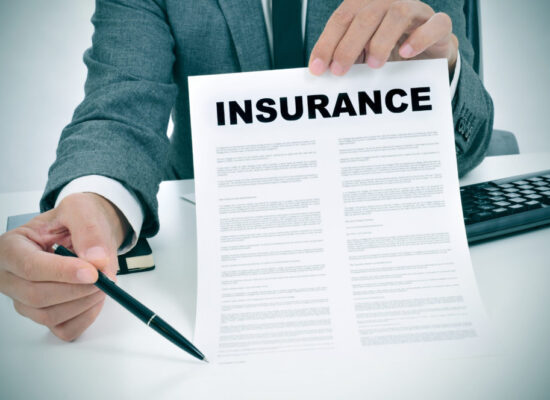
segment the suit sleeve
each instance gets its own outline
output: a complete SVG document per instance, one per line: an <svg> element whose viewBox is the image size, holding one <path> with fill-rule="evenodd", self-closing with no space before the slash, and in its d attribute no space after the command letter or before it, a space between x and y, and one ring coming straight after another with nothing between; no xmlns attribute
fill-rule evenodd
<svg viewBox="0 0 550 400"><path fill-rule="evenodd" d="M435 12L446 12L451 18L453 23L453 33L457 36L459 43L459 50L461 57L461 70L455 95L452 101L456 151L459 175L462 176L478 165L484 158L491 138L493 127L494 111L492 99L484 87L482 81L472 67L475 52L466 36L466 21L464 13L464 1L449 1L445 2L439 1L440 7L433 6Z"/></svg>
<svg viewBox="0 0 550 400"><path fill-rule="evenodd" d="M145 220L142 232L145 236L155 235L159 227L156 194L166 166L169 143L166 133L169 116L177 94L177 88L172 79L172 71L175 59L174 52L174 41L166 17L164 5L160 0L97 0L95 13L92 18L94 29L91 48L85 52L84 59L88 72L85 88L85 98L75 111L71 123L62 131L54 164L50 167L47 185L40 203L41 211L52 209L59 191L69 182L84 175L100 175L115 179L133 191L144 208Z"/></svg>

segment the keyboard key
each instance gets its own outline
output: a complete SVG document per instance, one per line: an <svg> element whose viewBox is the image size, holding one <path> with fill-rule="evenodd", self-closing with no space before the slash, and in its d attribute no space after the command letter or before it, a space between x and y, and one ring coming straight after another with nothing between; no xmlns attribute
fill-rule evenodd
<svg viewBox="0 0 550 400"><path fill-rule="evenodd" d="M539 202L535 200L532 200L525 203L523 204L525 205L530 209L535 209L543 207L541 206L543 205Z"/></svg>
<svg viewBox="0 0 550 400"><path fill-rule="evenodd" d="M515 211L516 211L525 207L521 204L515 204L509 207L509 208Z"/></svg>
<svg viewBox="0 0 550 400"><path fill-rule="evenodd" d="M525 194L536 194L537 192L533 190L521 190L520 193Z"/></svg>
<svg viewBox="0 0 550 400"><path fill-rule="evenodd" d="M507 212L508 210L505 208L498 208L493 210L493 213L498 214L503 214Z"/></svg>
<svg viewBox="0 0 550 400"><path fill-rule="evenodd" d="M507 193L505 196L509 198L519 197L520 195L516 193ZM533 195L527 195L530 196L535 196Z"/></svg>
<svg viewBox="0 0 550 400"><path fill-rule="evenodd" d="M549 180L550 180L550 174L545 174L547 175L541 175L541 177L545 178Z"/></svg>
<svg viewBox="0 0 550 400"><path fill-rule="evenodd" d="M499 189L498 187L490 186L486 186L488 187L483 187L483 190L488 191L488 192L500 190Z"/></svg>
<svg viewBox="0 0 550 400"><path fill-rule="evenodd" d="M543 179L539 177L531 177L533 178L529 178L526 180L533 182L541 181Z"/></svg>
<svg viewBox="0 0 550 400"><path fill-rule="evenodd" d="M514 185L507 183L503 184L499 184L498 186L503 189L510 188L514 187Z"/></svg>
<svg viewBox="0 0 550 400"><path fill-rule="evenodd" d="M534 200L542 198L544 196L542 196L538 194L530 194L532 195L528 195L524 196L530 199L533 199Z"/></svg>
<svg viewBox="0 0 550 400"><path fill-rule="evenodd" d="M506 198L501 196L497 196L499 197L494 197L491 199L493 202L498 201L502 201L506 200Z"/></svg>
<svg viewBox="0 0 550 400"><path fill-rule="evenodd" d="M540 186L546 186L549 184L545 181L540 181L538 182L534 182L533 185Z"/></svg>
<svg viewBox="0 0 550 400"><path fill-rule="evenodd" d="M475 207L475 205L477 205L486 203L489 201L486 199L478 198L473 201Z"/></svg>
<svg viewBox="0 0 550 400"><path fill-rule="evenodd" d="M519 197L515 198L510 199L510 201L517 203L521 203L526 201L526 199Z"/></svg>
<svg viewBox="0 0 550 400"><path fill-rule="evenodd" d="M529 182L524 180L521 180L513 182L515 185L524 185L529 184Z"/></svg>
<svg viewBox="0 0 550 400"><path fill-rule="evenodd" d="M545 192L540 193L545 196L550 196L550 191L547 191Z"/></svg>
<svg viewBox="0 0 550 400"><path fill-rule="evenodd" d="M493 214L490 212L485 211L483 212L477 213L474 217L477 221L481 221L493 218Z"/></svg>
<svg viewBox="0 0 550 400"><path fill-rule="evenodd" d="M501 201L499 202L493 203L498 206L503 207L510 205L511 203L505 201Z"/></svg>
<svg viewBox="0 0 550 400"><path fill-rule="evenodd" d="M531 185L522 185L517 187L520 189L525 190L533 189L535 187Z"/></svg>
<svg viewBox="0 0 550 400"><path fill-rule="evenodd" d="M505 194L500 191L492 191L487 194L490 194L488 195L492 197L499 196L503 196L501 195Z"/></svg>
<svg viewBox="0 0 550 400"><path fill-rule="evenodd" d="M504 191L510 193L517 192L520 190L517 188L506 188L508 189L504 189Z"/></svg>

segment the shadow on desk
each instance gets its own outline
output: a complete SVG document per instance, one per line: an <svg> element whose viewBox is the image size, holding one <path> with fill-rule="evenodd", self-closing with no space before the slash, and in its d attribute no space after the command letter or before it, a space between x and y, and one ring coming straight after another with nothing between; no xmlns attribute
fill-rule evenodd
<svg viewBox="0 0 550 400"><path fill-rule="evenodd" d="M94 334L94 339L88 339L84 336L71 343L62 341L49 332L43 335L42 340L36 341L36 346L47 346L51 348L62 348L66 351L66 347L72 346L78 348L79 354L89 352L95 356L124 357L130 362L135 358L135 362L141 363L149 361L168 362L183 366L195 367L204 364L200 361L192 358L181 350L174 346L174 356L160 353L153 349L149 351L141 349L137 347L134 349L126 348L113 344L114 345L105 344L104 340L95 344L96 339L102 339ZM105 336L110 335L107 332Z"/></svg>

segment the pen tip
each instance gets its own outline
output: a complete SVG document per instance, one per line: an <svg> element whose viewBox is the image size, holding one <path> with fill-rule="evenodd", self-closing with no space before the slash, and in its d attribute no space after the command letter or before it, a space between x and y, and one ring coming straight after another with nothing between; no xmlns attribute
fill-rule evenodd
<svg viewBox="0 0 550 400"><path fill-rule="evenodd" d="M203 361L207 363L209 363L208 359L206 358L207 357L203 358Z"/></svg>

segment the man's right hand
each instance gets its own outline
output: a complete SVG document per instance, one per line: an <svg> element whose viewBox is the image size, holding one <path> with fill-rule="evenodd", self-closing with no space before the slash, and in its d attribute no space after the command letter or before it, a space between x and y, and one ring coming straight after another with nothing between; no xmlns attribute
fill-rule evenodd
<svg viewBox="0 0 550 400"><path fill-rule="evenodd" d="M91 193L79 193L68 196L62 200L58 207L36 217L25 225L8 232L0 236L0 292L12 298L15 309L22 315L48 327L55 335L64 340L71 341L75 339L95 320L103 305L105 294L93 285L97 278L97 268L114 280L118 269L117 250L125 237L129 228L127 220L113 204L101 196ZM51 248L55 242L75 252L80 258L63 257L52 253Z"/></svg>

